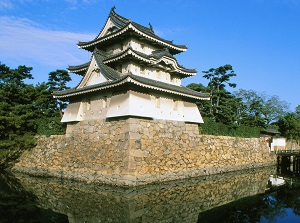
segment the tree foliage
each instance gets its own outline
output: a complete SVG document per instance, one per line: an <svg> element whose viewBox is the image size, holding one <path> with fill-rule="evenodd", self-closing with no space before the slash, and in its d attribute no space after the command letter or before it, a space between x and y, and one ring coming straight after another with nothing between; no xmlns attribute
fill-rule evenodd
<svg viewBox="0 0 300 223"><path fill-rule="evenodd" d="M300 140L300 119L296 112L294 113L289 113L285 115L286 116L280 118L276 124L278 125L279 129L280 132L287 138L291 140L295 140L299 142Z"/></svg>
<svg viewBox="0 0 300 223"><path fill-rule="evenodd" d="M27 148L32 146L34 142L31 136L34 135L36 127L33 101L35 96L35 89L33 85L28 85L24 83L24 79L32 79L30 72L33 68L22 66L20 66L16 69L11 69L2 63L0 66L0 96L1 100L0 107L0 148Z"/></svg>
<svg viewBox="0 0 300 223"><path fill-rule="evenodd" d="M204 74L203 77L209 80L208 86L207 86L211 95L210 102L210 115L212 116L218 114L223 101L227 98L228 94L229 93L225 90L226 84L227 86L235 88L236 84L230 82L230 78L236 76L231 65L227 64L226 65L218 67L219 68L212 68L207 71L203 71Z"/></svg>
<svg viewBox="0 0 300 223"><path fill-rule="evenodd" d="M197 104L202 115L209 125L203 124L201 126L203 134L218 134L233 135L243 136L248 135L237 129L247 129L250 135L257 135L258 129L262 130L273 125L281 118L285 116L289 109L289 105L285 101L281 101L278 96L270 96L265 93L259 93L252 90L247 90L241 89L235 92L231 93L229 88L235 88L236 84L232 82L231 78L237 76L231 65L226 64L226 65L216 68L212 68L207 71L203 71L203 77L209 80L207 87L205 85L193 83L186 86L193 90L201 92L207 92L211 94L210 101L198 101ZM297 109L296 114L300 115L300 105ZM208 130L215 128L213 131ZM249 129L253 128L253 132Z"/></svg>
<svg viewBox="0 0 300 223"><path fill-rule="evenodd" d="M70 81L71 81L71 78L69 74L66 70L59 70L59 69L55 71L49 73L49 76L47 84L49 86L49 90L50 92L59 91L65 90L69 88L66 84ZM66 108L67 104L67 103L62 101L56 100L54 100L54 105L59 111L62 118L63 112L63 110Z"/></svg>
<svg viewBox="0 0 300 223"><path fill-rule="evenodd" d="M265 93L259 93L252 90L247 90L241 89L233 94L237 97L241 99L244 105L244 109L241 111L243 124L254 126L259 126L265 128L269 126L272 122L276 122L278 119L282 117L288 112L289 106L285 101L281 101L278 96L269 96Z"/></svg>
<svg viewBox="0 0 300 223"><path fill-rule="evenodd" d="M53 89L66 89L66 83L71 79L67 77L68 73L65 71L60 70L49 73L49 80L54 80L47 83L40 83L35 86L31 84L26 84L26 80L33 79L31 73L32 67L20 66L15 69L11 69L4 64L0 64L0 149L20 150L34 147L34 135L39 134L44 134L48 135L53 134L59 134L64 133L64 128L60 121L61 117L60 113L63 108L52 95ZM60 79L54 78L57 73Z"/></svg>

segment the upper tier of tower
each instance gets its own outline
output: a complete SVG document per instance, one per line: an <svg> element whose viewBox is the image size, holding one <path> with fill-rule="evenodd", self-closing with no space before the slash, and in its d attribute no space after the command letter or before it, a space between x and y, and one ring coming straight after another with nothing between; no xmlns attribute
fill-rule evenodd
<svg viewBox="0 0 300 223"><path fill-rule="evenodd" d="M187 46L183 45L174 44L173 41L166 40L156 35L151 25L149 23L149 28L145 27L119 15L115 11L115 6L111 10L104 26L100 32L94 40L86 42L79 42L78 45L81 48L93 52L96 47L100 49L105 49L111 46L121 42L125 39L129 38L134 37L139 40L141 44L148 45L152 46L154 48L149 50L161 49L162 48L167 48L172 55L182 52L187 51Z"/></svg>

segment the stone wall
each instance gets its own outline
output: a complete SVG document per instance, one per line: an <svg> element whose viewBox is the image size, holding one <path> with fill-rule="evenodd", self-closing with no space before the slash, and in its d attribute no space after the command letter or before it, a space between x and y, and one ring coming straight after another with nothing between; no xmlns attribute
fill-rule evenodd
<svg viewBox="0 0 300 223"><path fill-rule="evenodd" d="M106 122L102 120L96 121L84 121L72 126L72 132L65 136L38 137L36 148L22 155L20 162L16 164L13 170L40 176L51 176L81 180L89 182L97 182L128 186L144 184L155 182L187 178L203 175L208 175L242 169L275 164L275 157L269 153L269 149L263 138L243 138L203 135L199 135L198 124L187 124L183 122L150 120L131 118L126 119Z"/></svg>

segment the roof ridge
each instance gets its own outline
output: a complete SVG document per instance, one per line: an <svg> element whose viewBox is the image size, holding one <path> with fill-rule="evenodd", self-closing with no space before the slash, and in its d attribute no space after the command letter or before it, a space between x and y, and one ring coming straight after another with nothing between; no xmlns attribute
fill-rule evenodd
<svg viewBox="0 0 300 223"><path fill-rule="evenodd" d="M124 17L120 15L115 12L116 7L114 5L110 11L109 17L110 16L116 17L116 18L121 20L126 23L131 22L131 20Z"/></svg>
<svg viewBox="0 0 300 223"><path fill-rule="evenodd" d="M115 12L116 7L114 6L113 6L110 11L109 15L108 15L106 20L104 24L106 24L109 18L111 18L114 22L120 25L122 28L131 21L126 18L120 15ZM105 25L104 25L98 34L92 41L94 40L97 40L104 29L105 27ZM119 24L120 23L120 19L121 21L122 22L126 24ZM91 41L87 41L90 42L91 42Z"/></svg>
<svg viewBox="0 0 300 223"><path fill-rule="evenodd" d="M124 24L127 25L129 23L131 23L138 26L151 32L154 34L153 28L151 24L149 22L149 28L145 26L135 22L130 19L128 19L122 16L115 12L116 7L114 5L111 9L109 16L111 15L116 18L121 20L126 23Z"/></svg>
<svg viewBox="0 0 300 223"><path fill-rule="evenodd" d="M93 54L101 72L105 77L111 80L115 80L121 77L121 73L108 66L103 63L103 60L107 58L107 54L104 51L100 50L96 47L93 53Z"/></svg>
<svg viewBox="0 0 300 223"><path fill-rule="evenodd" d="M92 44L88 47L95 45L97 41L104 41L101 39L111 38L120 31L121 31L130 25L134 27L137 31L143 33L143 35L145 35L149 37L147 38L153 39L168 47L172 47L173 45L175 51L174 54L185 51L187 49L186 45L176 44L173 43L173 41L167 40L155 34L153 30L152 26L149 22L150 28L147 27L135 22L120 15L115 12L115 7L113 7L110 12L106 20L105 24L108 22L109 18L115 23L119 26L117 31L113 33L111 33L112 37L106 36L102 36L100 39L100 36L104 29L105 25L103 27L99 33L94 39L90 41L84 42L79 41L78 46L81 48L83 48L79 46L82 46L87 45Z"/></svg>

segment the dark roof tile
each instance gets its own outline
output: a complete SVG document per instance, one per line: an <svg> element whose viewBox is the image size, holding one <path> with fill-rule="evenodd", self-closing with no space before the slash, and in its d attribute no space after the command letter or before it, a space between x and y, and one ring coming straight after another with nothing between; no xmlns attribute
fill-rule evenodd
<svg viewBox="0 0 300 223"><path fill-rule="evenodd" d="M121 85L126 83L127 82L122 83L125 79L129 77L141 84L143 84L147 86L147 88L154 89L161 91L168 92L172 94L175 94L184 95L187 97L202 99L209 99L209 94L205 93L198 92L182 86L179 86L157 81L147 78L131 74L127 74L115 80L101 83L80 88L73 88L62 91L57 91L53 93L54 96L59 98L62 97L68 97L73 95L84 94L92 91L96 91L100 90L104 88L106 89L114 86L119 83L121 84Z"/></svg>
<svg viewBox="0 0 300 223"><path fill-rule="evenodd" d="M149 36L160 41L164 42L177 48L182 48L180 49L184 50L188 48L184 45L181 45L175 44L171 41L164 39L158 36L154 33L153 29L149 28L148 28L130 20L117 14L114 10L114 8L113 7L107 19L108 21L109 17L114 23L118 25L119 30L115 32L115 33L122 29L126 27L127 25L131 23L136 29ZM86 42L80 42L79 40L78 46L84 47L86 45L92 44L97 41L102 39L99 37L104 27L101 30L94 40ZM105 36L101 38L105 38L108 36ZM113 33L109 35L113 35L114 33Z"/></svg>

